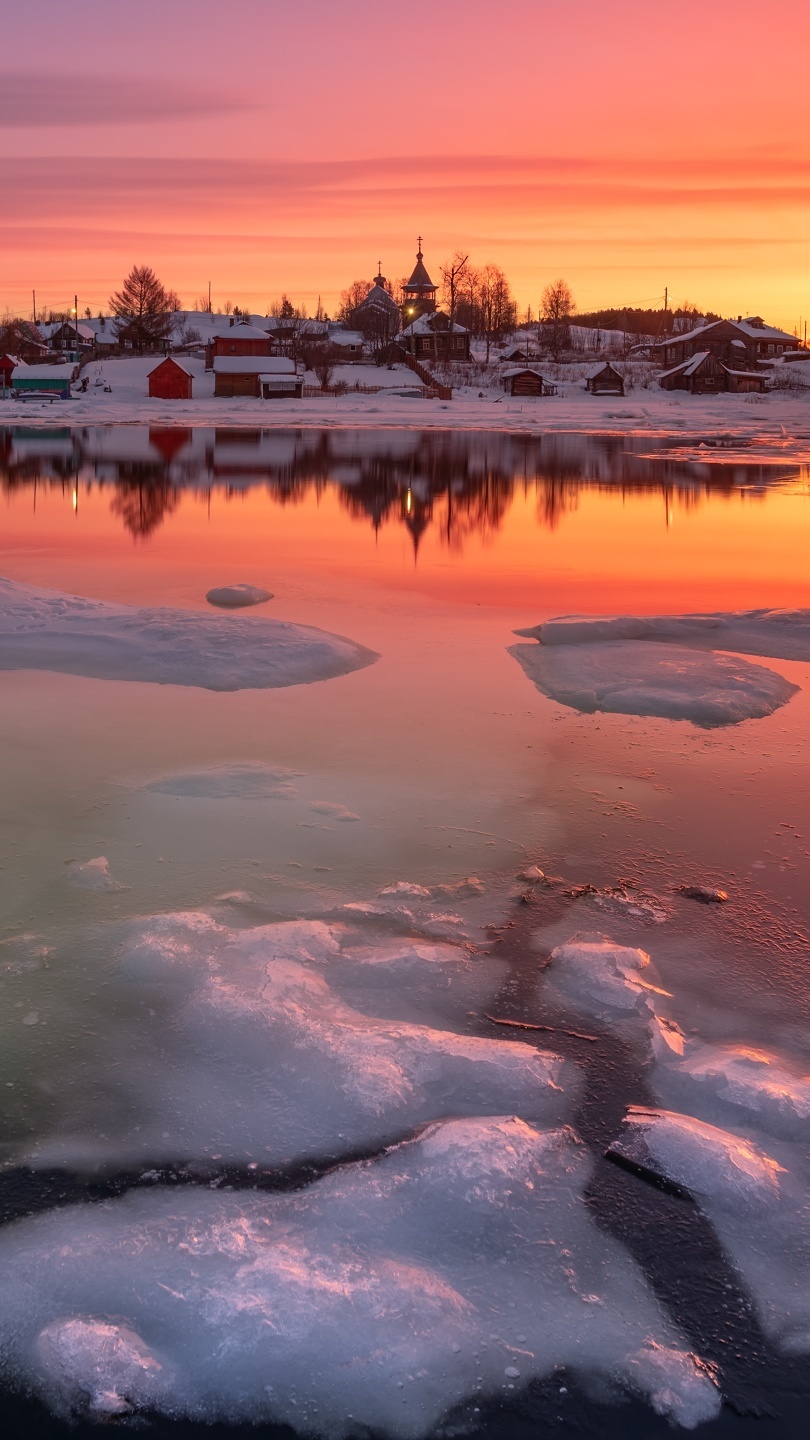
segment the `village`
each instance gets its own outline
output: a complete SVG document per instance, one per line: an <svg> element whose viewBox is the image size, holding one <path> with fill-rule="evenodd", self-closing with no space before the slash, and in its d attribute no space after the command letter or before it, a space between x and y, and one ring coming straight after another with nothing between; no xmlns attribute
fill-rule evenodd
<svg viewBox="0 0 810 1440"><path fill-rule="evenodd" d="M460 253L432 274L427 267L420 237L413 272L395 287L379 269L371 282L356 281L343 295L338 317L332 320L321 310L311 319L285 297L264 316L230 304L185 310L148 267L134 267L110 314L78 316L78 298L68 314L26 319L8 316L0 328L0 397L31 408L86 396L181 402L209 400L295 401L381 395L386 401L514 398L528 400L598 396L622 398L631 391L668 392L693 396L761 396L776 389L798 399L810 386L810 352L800 338L751 315L728 319L662 310L654 334L593 325L577 315L568 285L560 279L547 287L537 314L520 321L504 275L494 265L476 273Z"/></svg>

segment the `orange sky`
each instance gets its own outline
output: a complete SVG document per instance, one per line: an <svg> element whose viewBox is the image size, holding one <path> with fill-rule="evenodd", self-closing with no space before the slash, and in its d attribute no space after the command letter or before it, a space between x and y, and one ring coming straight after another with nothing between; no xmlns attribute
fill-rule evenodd
<svg viewBox="0 0 810 1440"><path fill-rule="evenodd" d="M559 273L569 278L580 306L660 303L666 284L675 303L686 298L729 314L759 312L790 329L810 313L810 134L806 106L810 8L805 0L681 0L671 7L645 0L436 0L395 6L388 0L312 0L304 7L268 0L83 1L79 8L44 0L5 15L0 74L0 304L29 311L34 286L41 304L63 307L74 294L97 311L133 261L152 263L188 305L212 280L215 304L229 299L262 311L282 290L314 307L319 292L329 307L351 279L373 274L378 258L395 279L410 270L418 231L433 271L456 245L504 265L523 308Z"/></svg>

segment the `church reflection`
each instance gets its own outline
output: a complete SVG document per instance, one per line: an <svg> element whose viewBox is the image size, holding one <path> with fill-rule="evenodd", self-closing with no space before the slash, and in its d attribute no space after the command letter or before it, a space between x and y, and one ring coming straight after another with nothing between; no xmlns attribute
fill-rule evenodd
<svg viewBox="0 0 810 1440"><path fill-rule="evenodd" d="M424 534L431 531L447 549L459 552L470 537L488 538L497 534L516 495L535 493L537 526L552 530L577 507L582 488L660 495L665 515L700 504L708 494L760 494L775 484L801 479L805 468L797 464L747 463L737 455L710 463L692 448L680 458L667 438L608 435L338 429L324 430L193 429L130 427L50 428L0 427L0 480L5 491L61 489L68 501L92 490L111 491L110 508L136 540L147 540L166 522L187 492L234 497L261 486L281 505L296 505L312 494L335 490L349 515L376 531L399 525L409 532L416 556Z"/></svg>

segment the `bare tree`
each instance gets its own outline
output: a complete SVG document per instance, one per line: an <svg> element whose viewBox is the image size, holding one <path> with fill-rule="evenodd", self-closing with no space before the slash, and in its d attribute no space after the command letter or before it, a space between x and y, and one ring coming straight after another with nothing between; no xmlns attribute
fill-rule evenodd
<svg viewBox="0 0 810 1440"><path fill-rule="evenodd" d="M571 317L576 307L571 289L564 279L558 279L546 286L543 293L540 311L544 338L555 360L559 360L561 353L569 343Z"/></svg>
<svg viewBox="0 0 810 1440"><path fill-rule="evenodd" d="M480 329L486 343L486 363L489 363L491 345L503 337L508 330L514 328L516 320L516 308L507 279L500 267L489 263L478 272L477 298L480 318Z"/></svg>
<svg viewBox="0 0 810 1440"><path fill-rule="evenodd" d="M179 299L175 292L166 289L150 266L134 266L124 282L122 289L110 298L110 307L115 323L116 335L129 341L138 352L155 347L168 339L171 334L174 314L180 307Z"/></svg>
<svg viewBox="0 0 810 1440"><path fill-rule="evenodd" d="M449 330L452 335L454 329L459 291L462 287L469 265L469 255L456 251L451 259L441 267L443 298L447 303L449 314Z"/></svg>
<svg viewBox="0 0 810 1440"><path fill-rule="evenodd" d="M337 314L338 320L346 322L351 320L353 313L367 296L371 288L368 281L360 280L355 280L348 288L341 293L340 302Z"/></svg>
<svg viewBox="0 0 810 1440"><path fill-rule="evenodd" d="M331 384L334 373L334 366L323 352L320 357L316 360L313 366L314 372L323 391L327 391Z"/></svg>

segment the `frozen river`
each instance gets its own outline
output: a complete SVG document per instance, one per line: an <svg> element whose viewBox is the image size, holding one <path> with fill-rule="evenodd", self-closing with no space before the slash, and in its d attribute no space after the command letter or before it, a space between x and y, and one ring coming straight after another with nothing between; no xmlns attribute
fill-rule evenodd
<svg viewBox="0 0 810 1440"><path fill-rule="evenodd" d="M0 729L4 762L0 835L1 1353L7 1433L55 1435L141 1410L161 1437L214 1421L230 1436L249 1422L311 1434L422 1437L444 1432L666 1434L671 1424L736 1435L765 1409L752 1434L793 1437L810 1394L810 886L810 648L810 469L787 454L725 439L398 431L119 428L0 430ZM675 641L664 620L653 635L515 646L516 634L559 615L662 617L784 611ZM212 607L207 592L237 583L261 587L274 597L247 610Z"/></svg>

